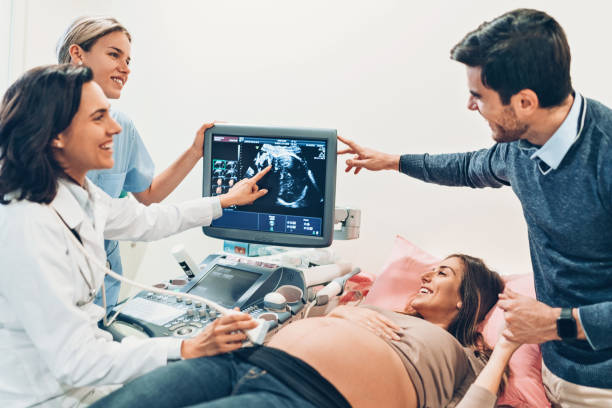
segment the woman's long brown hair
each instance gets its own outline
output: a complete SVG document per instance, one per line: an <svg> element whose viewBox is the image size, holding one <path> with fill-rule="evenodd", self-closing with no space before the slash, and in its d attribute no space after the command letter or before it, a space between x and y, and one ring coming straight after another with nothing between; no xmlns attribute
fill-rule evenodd
<svg viewBox="0 0 612 408"><path fill-rule="evenodd" d="M463 254L451 254L447 258L457 258L461 260L464 266L464 275L459 290L462 306L453 322L449 326L448 331L464 346L475 350L483 361L488 361L493 349L485 341L478 329L479 324L483 321L490 310L494 307L498 300L498 294L504 290L505 284L498 273L488 268L482 259ZM500 389L501 393L505 384L505 377Z"/></svg>

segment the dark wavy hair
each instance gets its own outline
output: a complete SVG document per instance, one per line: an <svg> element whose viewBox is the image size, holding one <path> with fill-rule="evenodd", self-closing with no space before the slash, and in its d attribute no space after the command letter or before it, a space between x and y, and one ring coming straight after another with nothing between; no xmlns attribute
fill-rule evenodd
<svg viewBox="0 0 612 408"><path fill-rule="evenodd" d="M451 254L446 259L455 257L461 260L464 266L464 274L459 290L462 306L459 310L457 315L447 330L465 347L470 347L483 362L489 361L492 351L492 345L487 344L478 328L481 322L483 322L489 311L494 307L498 300L498 294L504 291L505 284L498 273L488 268L482 259L463 254ZM498 392L500 396L505 388L510 370L506 367Z"/></svg>
<svg viewBox="0 0 612 408"><path fill-rule="evenodd" d="M567 39L563 29L554 18L541 11L529 9L518 9L506 13L489 22L485 22L475 30L469 33L451 49L451 58L470 67L482 67L481 80L484 85L498 93L503 104L508 105L511 97L523 89L530 89L536 93L541 108L559 106L573 90L570 73L571 54Z"/></svg>
<svg viewBox="0 0 612 408"><path fill-rule="evenodd" d="M443 259L458 258L463 265L463 275L459 290L459 295L462 304L457 314L447 329L463 346L472 350L479 359L486 363L492 354L492 347L486 343L478 326L483 322L489 311L494 307L498 300L498 294L504 291L505 284L499 274L487 266L482 259L459 253L448 255ZM504 389L507 381L509 371L507 366L498 392L500 396ZM423 318L413 309L403 313Z"/></svg>
<svg viewBox="0 0 612 408"><path fill-rule="evenodd" d="M53 200L57 192L57 179L65 173L54 156L51 141L69 126L79 107L83 85L93 79L93 74L90 68L66 64L39 67L29 70L8 88L4 96L0 108L0 203L5 204L9 202L4 196L9 193L14 193L17 200L27 199L34 202L48 204Z"/></svg>
<svg viewBox="0 0 612 408"><path fill-rule="evenodd" d="M453 322L449 326L448 331L456 337L463 346L480 346L484 344L481 334L478 330L478 326L497 302L499 293L503 292L505 284L498 273L488 268L482 259L463 254L451 254L447 258L457 258L461 260L464 266L464 275L459 290L462 306Z"/></svg>

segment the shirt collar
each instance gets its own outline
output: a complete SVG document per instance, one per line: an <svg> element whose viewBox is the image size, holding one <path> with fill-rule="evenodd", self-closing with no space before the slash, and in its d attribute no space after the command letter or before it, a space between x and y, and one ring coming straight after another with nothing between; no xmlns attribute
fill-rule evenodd
<svg viewBox="0 0 612 408"><path fill-rule="evenodd" d="M58 190L55 198L52 204L55 209L70 228L74 229L82 223L87 215L93 222L92 198L89 192L89 180L86 179L85 188L69 180L63 178L59 178L58 183Z"/></svg>
<svg viewBox="0 0 612 408"><path fill-rule="evenodd" d="M583 103L583 98L579 93L575 93L574 101L569 113L561 125L557 130L545 144L533 153L529 158L533 160L538 159L545 163L551 169L557 169L563 159L571 147L580 135L584 122L584 114L586 107L586 99ZM546 173L551 170L546 169Z"/></svg>

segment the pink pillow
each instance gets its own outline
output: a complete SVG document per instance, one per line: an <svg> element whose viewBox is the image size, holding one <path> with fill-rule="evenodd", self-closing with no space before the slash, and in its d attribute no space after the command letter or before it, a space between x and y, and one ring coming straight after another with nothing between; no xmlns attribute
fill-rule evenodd
<svg viewBox="0 0 612 408"><path fill-rule="evenodd" d="M411 299L417 293L420 286L420 275L437 264L440 260L419 248L404 238L398 235L395 240L391 255L363 303L373 305L392 310L404 310ZM510 405L516 408L535 407L550 407L550 403L546 397L541 377L541 353L538 345L523 345L515 353L509 362L510 376L506 389L499 399L497 405ZM504 323L503 312L496 307L489 312L481 327L486 342L492 345L496 343ZM535 297L534 283L531 275L511 275L502 277L509 288L520 294Z"/></svg>
<svg viewBox="0 0 612 408"><path fill-rule="evenodd" d="M409 302L411 296L415 295L420 287L420 275L438 264L440 260L422 250L404 238L398 235L395 240L391 254L381 273L376 279L364 303L381 307L386 309L403 311Z"/></svg>

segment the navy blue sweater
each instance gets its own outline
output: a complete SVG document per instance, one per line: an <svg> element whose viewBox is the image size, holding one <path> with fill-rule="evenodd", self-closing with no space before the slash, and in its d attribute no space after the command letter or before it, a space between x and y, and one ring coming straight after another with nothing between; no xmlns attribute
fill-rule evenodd
<svg viewBox="0 0 612 408"><path fill-rule="evenodd" d="M530 252L538 300L553 307L579 307L580 318L588 340L553 341L542 344L542 351L545 364L554 374L572 383L603 388L612 388L612 110L597 102L589 99L587 103L583 130L558 167L544 175L530 156L534 150L527 148L525 141L495 144L492 148L467 153L434 155L403 155L400 160L400 172L430 183L477 188L510 186L521 202L528 229Z"/></svg>

